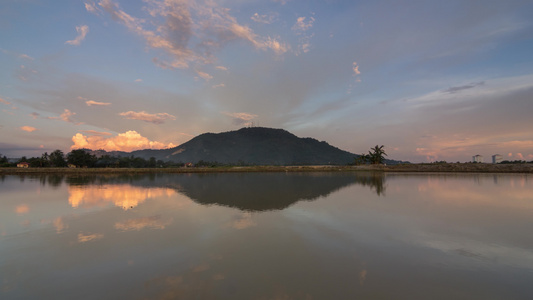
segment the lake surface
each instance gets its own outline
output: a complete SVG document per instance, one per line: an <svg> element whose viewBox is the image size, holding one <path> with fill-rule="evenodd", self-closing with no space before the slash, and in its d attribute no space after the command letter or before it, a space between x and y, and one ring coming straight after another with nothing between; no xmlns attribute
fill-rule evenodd
<svg viewBox="0 0 533 300"><path fill-rule="evenodd" d="M248 173L244 174L169 174L122 176L0 176L0 299L533 299L533 176L513 174L445 174L299 173Z"/></svg>

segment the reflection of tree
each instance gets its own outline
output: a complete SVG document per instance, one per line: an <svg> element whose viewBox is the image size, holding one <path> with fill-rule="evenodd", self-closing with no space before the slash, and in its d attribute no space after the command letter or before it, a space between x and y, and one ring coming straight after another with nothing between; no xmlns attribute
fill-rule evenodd
<svg viewBox="0 0 533 300"><path fill-rule="evenodd" d="M374 189L378 196L379 195L384 195L386 188L384 184L385 182L385 177L383 173L371 172L367 173L357 173L356 176L356 182L364 186L368 186L372 189Z"/></svg>

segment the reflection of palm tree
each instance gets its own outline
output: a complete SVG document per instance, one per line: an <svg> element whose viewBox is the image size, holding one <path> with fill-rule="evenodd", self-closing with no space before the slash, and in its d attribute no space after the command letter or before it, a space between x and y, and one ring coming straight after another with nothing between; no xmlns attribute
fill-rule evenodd
<svg viewBox="0 0 533 300"><path fill-rule="evenodd" d="M368 186L373 189L374 189L378 196L384 194L386 189L385 184L385 176L381 173L370 173L363 175L357 174L356 179L356 183L360 184L364 186Z"/></svg>

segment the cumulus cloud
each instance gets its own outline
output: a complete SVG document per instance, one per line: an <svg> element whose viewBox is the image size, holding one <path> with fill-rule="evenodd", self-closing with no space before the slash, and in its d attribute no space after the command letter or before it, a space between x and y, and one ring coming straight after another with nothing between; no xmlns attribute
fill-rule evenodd
<svg viewBox="0 0 533 300"><path fill-rule="evenodd" d="M37 128L29 126L23 126L19 128L22 130L28 132L32 132L37 130Z"/></svg>
<svg viewBox="0 0 533 300"><path fill-rule="evenodd" d="M151 123L158 124L162 124L168 119L174 120L177 118L176 117L167 113L161 113L151 114L144 111L137 112L131 111L127 111L129 112L123 112L118 115L123 116L129 119L139 120Z"/></svg>
<svg viewBox="0 0 533 300"><path fill-rule="evenodd" d="M222 112L223 114L228 116L232 118L235 125L242 126L249 126L253 125L253 124L252 120L258 117L258 115L247 113L243 113L245 112L238 113Z"/></svg>
<svg viewBox="0 0 533 300"><path fill-rule="evenodd" d="M78 132L75 136L72 137L73 144L70 149L80 149L84 148L96 150L101 149L108 151L124 151L128 152L136 150L147 149L162 149L175 147L175 145L171 143L167 144L155 141L151 141L147 138L142 136L137 131L127 131L127 132L116 135L118 136L106 137L100 135L86 136Z"/></svg>
<svg viewBox="0 0 533 300"><path fill-rule="evenodd" d="M75 46L79 46L86 36L89 31L89 27L87 25L84 25L80 26L76 26L76 30L78 34L78 35L75 39L64 42L67 44Z"/></svg>
<svg viewBox="0 0 533 300"><path fill-rule="evenodd" d="M160 67L170 69L189 69L191 64L198 65L213 64L216 60L214 54L228 43L239 40L248 42L257 49L264 50L271 50L278 54L282 54L288 51L288 46L272 37L263 37L256 34L249 27L239 24L235 18L229 14L229 9L221 7L215 2L202 0L194 1L163 1L153 0L145 1L148 5L145 9L153 19L147 21L133 16L122 10L117 3L110 0L103 0L98 3L114 20L124 25L131 31L142 37L150 48L163 50L163 57L154 57L153 62ZM208 79L210 78L197 74L202 78ZM150 25L154 26L153 30Z"/></svg>

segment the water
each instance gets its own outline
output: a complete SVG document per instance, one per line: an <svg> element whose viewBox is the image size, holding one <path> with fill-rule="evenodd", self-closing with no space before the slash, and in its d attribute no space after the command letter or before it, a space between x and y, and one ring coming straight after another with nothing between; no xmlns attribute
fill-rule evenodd
<svg viewBox="0 0 533 300"><path fill-rule="evenodd" d="M529 175L432 174L310 173L249 173L245 174L181 174L67 177L61 176L0 176L0 299L533 299L533 177Z"/></svg>

